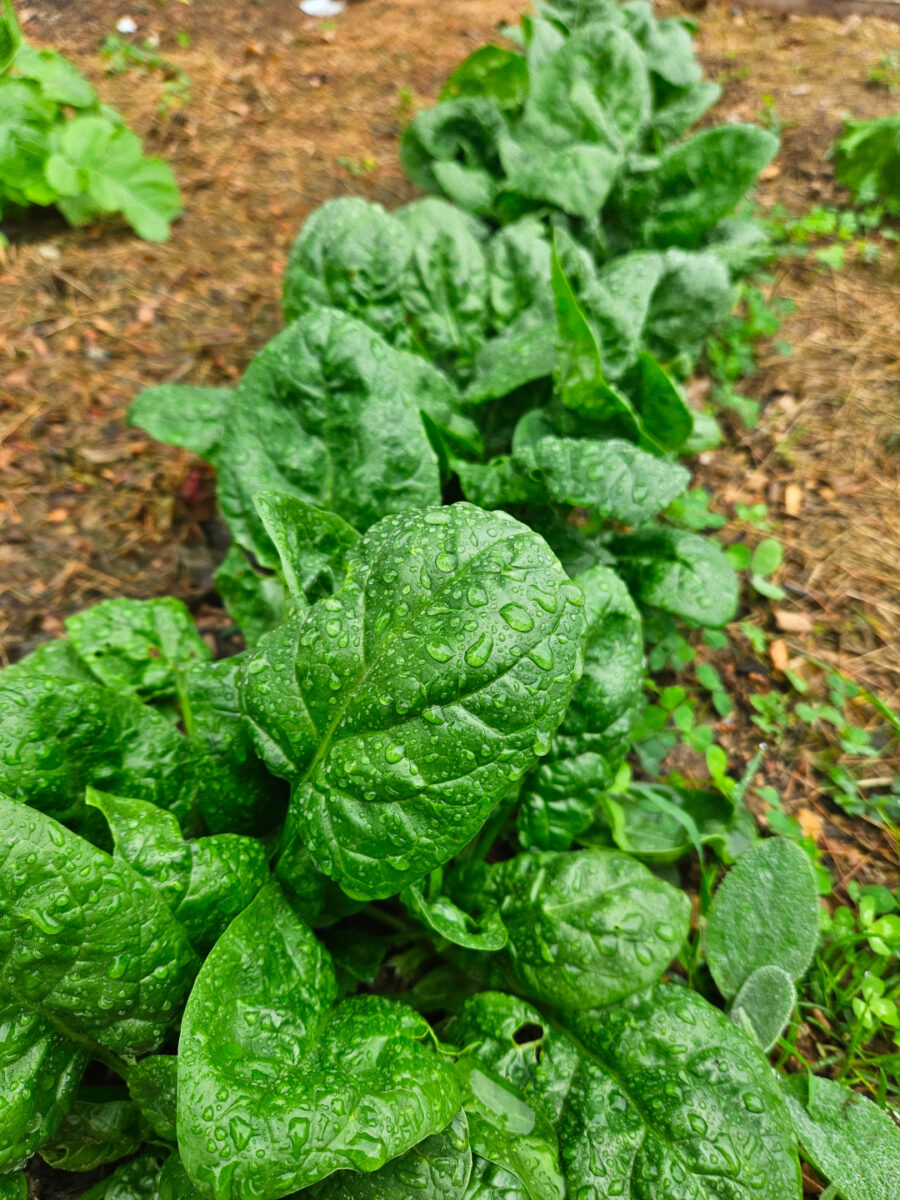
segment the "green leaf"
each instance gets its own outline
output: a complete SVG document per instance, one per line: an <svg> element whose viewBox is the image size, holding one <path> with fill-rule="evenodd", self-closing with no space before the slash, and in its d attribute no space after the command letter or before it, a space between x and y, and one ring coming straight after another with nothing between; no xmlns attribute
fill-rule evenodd
<svg viewBox="0 0 900 1200"><path fill-rule="evenodd" d="M723 996L733 998L751 974L761 966L778 965L795 981L807 971L818 941L819 905L814 869L806 853L794 843L782 838L769 838L743 854L718 888L709 911L705 939L707 959L713 977Z"/></svg>
<svg viewBox="0 0 900 1200"><path fill-rule="evenodd" d="M781 1078L789 1110L804 1153L819 1174L836 1185L843 1200L893 1200L900 1192L900 1132L891 1117L866 1098L829 1079L813 1075L794 1075Z"/></svg>
<svg viewBox="0 0 900 1200"><path fill-rule="evenodd" d="M216 388L174 384L164 384L142 390L130 405L127 416L127 424L142 428L158 441L179 446L189 450L211 463L215 462L224 431L228 410L234 396L234 390L229 388Z"/></svg>
<svg viewBox="0 0 900 1200"><path fill-rule="evenodd" d="M650 353L665 362L684 354L691 363L699 356L708 338L729 314L732 306L731 282L728 271L715 253L708 251L686 251L671 247L661 257L661 273L649 303L645 332L646 346Z"/></svg>
<svg viewBox="0 0 900 1200"><path fill-rule="evenodd" d="M469 1000L446 1033L456 1044L470 1047L466 1056L505 1082L524 1113L529 1110L556 1130L566 1196L658 1198L728 1196L730 1200L800 1200L801 1180L791 1124L775 1078L759 1049L717 1009L683 986L660 984L598 1013L582 1012L551 1020L524 1002L496 993L482 993ZM482 1154L470 1116L472 1150ZM551 1192L522 1192L536 1200Z"/></svg>
<svg viewBox="0 0 900 1200"><path fill-rule="evenodd" d="M152 241L162 241L168 238L171 223L182 211L181 199L170 167L160 159L143 157L140 139L125 127L114 125L104 116L79 116L66 124L58 135L56 148L46 163L47 182L63 196L75 196L85 191L102 212L121 212L140 237Z"/></svg>
<svg viewBox="0 0 900 1200"><path fill-rule="evenodd" d="M772 1049L791 1018L797 999L794 983L790 975L779 965L769 964L756 969L746 978L734 1000L730 1013L731 1020L754 1036L766 1054Z"/></svg>
<svg viewBox="0 0 900 1200"><path fill-rule="evenodd" d="M0 684L6 685L38 677L54 677L72 682L83 682L96 684L96 679L73 648L70 638L59 637L41 644L10 667L5 668L0 678Z"/></svg>
<svg viewBox="0 0 900 1200"><path fill-rule="evenodd" d="M554 381L562 404L581 416L605 423L631 440L638 440L640 429L638 419L627 397L607 382L604 374L601 348L596 334L580 305L560 260L559 243L555 242L552 260L552 275L557 317L557 357Z"/></svg>
<svg viewBox="0 0 900 1200"><path fill-rule="evenodd" d="M720 793L654 783L632 783L624 793L605 793L600 802L608 828L597 831L611 837L616 846L650 864L665 864L677 861L697 845L710 845L723 861L733 861L749 847L755 836L754 821L741 811L735 812L732 805ZM586 831L578 839L589 845L593 843L594 833Z"/></svg>
<svg viewBox="0 0 900 1200"><path fill-rule="evenodd" d="M597 22L577 30L533 75L522 123L535 126L552 142L562 146L572 141L601 144L618 153L633 147L648 123L651 105L651 90L644 57L636 43L625 31Z"/></svg>
<svg viewBox="0 0 900 1200"><path fill-rule="evenodd" d="M104 1164L116 1161L137 1151L144 1141L145 1131L140 1112L130 1100L115 1100L99 1103L76 1100L54 1135L40 1146L40 1155L51 1167L74 1172L91 1171Z"/></svg>
<svg viewBox="0 0 900 1200"><path fill-rule="evenodd" d="M10 0L4 0L0 6L0 75L7 71L18 49L22 43L22 34L13 8Z"/></svg>
<svg viewBox="0 0 900 1200"><path fill-rule="evenodd" d="M504 196L521 197L536 204L549 204L575 216L590 219L597 215L609 195L620 172L623 160L620 152L605 145L582 142L559 147L549 144L549 135L543 130L529 130L524 126L515 137L506 136L499 142L499 151L506 178L499 199L502 204Z"/></svg>
<svg viewBox="0 0 900 1200"><path fill-rule="evenodd" d="M27 1179L24 1173L20 1172L13 1175L0 1176L0 1200L28 1200L29 1189Z"/></svg>
<svg viewBox="0 0 900 1200"><path fill-rule="evenodd" d="M128 864L134 872L149 882L197 948L210 948L230 922L250 901L269 876L266 856L260 843L252 838L227 833L185 842L177 821L172 815L145 802L102 793L88 788L87 803L100 810L106 819L115 842L115 857Z"/></svg>
<svg viewBox="0 0 900 1200"><path fill-rule="evenodd" d="M374 995L356 996L335 1006L336 982L329 955L292 911L277 886L269 884L232 924L205 962L185 1008L178 1059L178 1143L186 1169L197 1186L217 1200L229 1200L252 1193L261 1200L272 1200L343 1169L373 1171L444 1128L458 1110L458 1094L445 1061L422 1043L431 1033L425 1021L408 1008ZM225 1131L224 1139L215 1138L217 1128Z"/></svg>
<svg viewBox="0 0 900 1200"><path fill-rule="evenodd" d="M384 514L438 501L441 492L438 462L423 425L417 395L410 390L407 362L366 325L332 310L322 309L303 316L269 342L251 364L236 391L219 455L218 500L235 538L266 567L280 567L279 559L252 500L261 489L283 492L338 515L355 528L365 529Z"/></svg>
<svg viewBox="0 0 900 1200"><path fill-rule="evenodd" d="M599 565L575 577L585 596L587 624L584 671L549 752L525 781L517 822L521 844L542 849L567 849L578 834L590 823L592 812L601 792L610 785L629 744L636 705L641 692L643 672L643 643L640 617L623 583L611 570Z"/></svg>
<svg viewBox="0 0 900 1200"><path fill-rule="evenodd" d="M483 231L476 221L454 206L438 199L424 199L407 206L397 212L412 246L412 252L403 282L403 302L416 344L425 355L438 363L470 362L484 338L489 303L487 259L482 245Z"/></svg>
<svg viewBox="0 0 900 1200"><path fill-rule="evenodd" d="M163 1165L163 1156L153 1149L123 1163L110 1175L82 1193L80 1200L158 1200L162 1200L159 1190ZM196 1200L188 1195L177 1200ZM176 1200L171 1195L167 1200Z"/></svg>
<svg viewBox="0 0 900 1200"><path fill-rule="evenodd" d="M722 94L722 86L710 81L704 81L690 86L679 88L666 87L656 89L658 94L651 120L651 128L658 147L676 141L704 116L711 107L717 103Z"/></svg>
<svg viewBox="0 0 900 1200"><path fill-rule="evenodd" d="M13 801L0 798L0 989L30 1012L37 1013L62 1032L74 1031L118 1052L137 1053L157 1047L170 1029L192 979L196 961L185 934L152 887L125 864L100 851L48 817Z"/></svg>
<svg viewBox="0 0 900 1200"><path fill-rule="evenodd" d="M49 100L57 104L86 109L93 108L98 105L98 98L92 87L70 62L61 55L50 49L38 49L21 40L14 58L14 69L18 75L39 84L43 95Z"/></svg>
<svg viewBox="0 0 900 1200"><path fill-rule="evenodd" d="M214 575L214 584L228 613L240 628L247 646L252 649L264 634L279 625L287 617L287 599L281 579L273 575L258 573L251 564L245 552L233 544Z"/></svg>
<svg viewBox="0 0 900 1200"><path fill-rule="evenodd" d="M390 1161L379 1170L370 1174L338 1171L307 1191L308 1200L408 1200L414 1196L416 1200L466 1200L472 1165L467 1122L461 1111L446 1129L425 1139L405 1154Z"/></svg>
<svg viewBox="0 0 900 1200"><path fill-rule="evenodd" d="M523 55L488 42L468 56L448 77L440 94L439 100L453 100L468 96L484 97L497 105L502 111L514 112L522 107L528 92L528 68Z"/></svg>
<svg viewBox="0 0 900 1200"><path fill-rule="evenodd" d="M157 1136L165 1140L174 1142L176 1137L177 1055L148 1055L130 1067L127 1077L128 1089L133 1100Z"/></svg>
<svg viewBox="0 0 900 1200"><path fill-rule="evenodd" d="M492 323L498 330L510 325L522 314L529 311L536 311L550 318L553 312L553 299L551 279L551 246L545 222L536 217L526 217L499 231L488 243L489 283Z"/></svg>
<svg viewBox="0 0 900 1200"><path fill-rule="evenodd" d="M432 897L426 897L421 884L413 884L400 894L400 899L409 912L439 936L454 945L481 951L497 951L507 943L508 937L507 932L496 908L489 909L478 921L462 910L447 896L442 894Z"/></svg>
<svg viewBox="0 0 900 1200"><path fill-rule="evenodd" d="M254 503L268 535L278 554L284 579L293 604L300 609L338 590L343 580L345 556L358 542L359 534L338 515L283 493L266 491L255 494Z"/></svg>
<svg viewBox="0 0 900 1200"><path fill-rule="evenodd" d="M241 718L236 680L247 656L237 655L217 662L191 664L185 672L179 696L185 727L188 731L198 789L197 805L211 833L265 833L282 819L284 806L283 786L270 775L256 753L251 733Z"/></svg>
<svg viewBox="0 0 900 1200"><path fill-rule="evenodd" d="M503 114L493 100L480 96L463 96L454 100L447 100L418 114L401 139L400 155L403 166L412 181L426 192L448 195L450 199L479 215L488 216L493 205L492 184L501 174L497 144L507 128ZM439 169L455 165L458 170L449 174ZM464 174L468 176L468 184L463 184ZM445 191L445 184L450 184L450 191Z"/></svg>
<svg viewBox="0 0 900 1200"><path fill-rule="evenodd" d="M73 1099L87 1062L87 1055L82 1048L60 1033L40 1014L11 1000L0 999L0 1097L0 1172L10 1172L22 1169L36 1149L45 1139L54 1135Z"/></svg>
<svg viewBox="0 0 900 1200"><path fill-rule="evenodd" d="M464 497L479 507L489 509L532 502L537 504L546 503L546 494L541 484L535 481L525 472L520 469L510 455L499 455L492 458L486 463L468 463L459 459L454 463Z"/></svg>
<svg viewBox="0 0 900 1200"><path fill-rule="evenodd" d="M463 1200L529 1200L528 1194L516 1176L506 1169L476 1155L473 1158L472 1173L468 1189Z"/></svg>
<svg viewBox="0 0 900 1200"><path fill-rule="evenodd" d="M466 401L471 405L481 405L490 400L501 399L529 383L548 378L553 374L557 356L557 336L555 324L542 318L532 310L528 310L497 336L486 340L475 357L473 378L466 393Z"/></svg>
<svg viewBox="0 0 900 1200"><path fill-rule="evenodd" d="M646 867L619 851L584 850L571 852L529 852L489 867L463 864L449 891L459 902L478 911L497 906L510 939L499 957L506 977L526 997L561 1008L588 1009L608 1005L656 981L681 948L688 931L690 905L685 894L653 876Z"/></svg>
<svg viewBox="0 0 900 1200"><path fill-rule="evenodd" d="M245 669L241 685L242 709L253 726L260 752L274 772L290 780L292 792L284 849L299 837L319 867L356 898L388 897L442 863L475 834L494 806L546 749L563 715L582 664L583 600L541 538L505 514L487 514L465 503L391 517L377 524L347 557L343 589L315 604L305 616L268 635Z"/></svg>
<svg viewBox="0 0 900 1200"><path fill-rule="evenodd" d="M199 784L193 750L168 719L130 695L117 693L100 685L48 675L22 674L14 667L0 673L0 708L5 713L0 729L0 791L66 822L77 822L85 816L84 791L86 785L151 801L185 819L191 814Z"/></svg>
<svg viewBox="0 0 900 1200"><path fill-rule="evenodd" d="M638 251L613 257L594 274L588 273L580 288L580 300L599 337L604 368L612 379L618 379L636 362L643 343L645 322L663 270L663 257L656 253Z"/></svg>
<svg viewBox="0 0 900 1200"><path fill-rule="evenodd" d="M693 416L682 395L670 377L653 356L641 351L634 369L628 375L626 385L643 427L642 444L659 453L679 450L691 435L694 427Z"/></svg>
<svg viewBox="0 0 900 1200"><path fill-rule="evenodd" d="M655 19L652 5L644 0L633 0L622 7L625 27L642 49L649 70L671 86L684 87L698 82L702 77L702 69L696 58L690 33L681 19L675 18Z"/></svg>
<svg viewBox="0 0 900 1200"><path fill-rule="evenodd" d="M326 202L309 217L295 240L284 276L283 305L285 321L291 321L314 309L332 306L364 321L394 344L403 344L404 316L401 300L401 282L412 251L412 245L402 222L379 205L358 197L340 197Z"/></svg>
<svg viewBox="0 0 900 1200"><path fill-rule="evenodd" d="M616 560L616 570L622 575L639 605L663 610L694 624L706 627L722 627L735 617L738 604L738 587L736 574L718 543L694 532L659 526L648 526L632 533L613 535L606 544Z"/></svg>
<svg viewBox="0 0 900 1200"><path fill-rule="evenodd" d="M132 692L144 699L158 699L176 695L178 675L190 662L210 660L211 651L198 633L192 617L184 604L172 596L148 600L110 599L65 619L73 648L101 684L122 693Z"/></svg>
<svg viewBox="0 0 900 1200"><path fill-rule="evenodd" d="M706 231L728 216L754 183L759 173L773 158L778 148L778 138L754 125L733 123L702 130L686 140L663 149L655 169L635 176L626 182L615 204L625 221L645 246L695 246Z"/></svg>
<svg viewBox="0 0 900 1200"><path fill-rule="evenodd" d="M783 561L783 548L781 542L773 538L764 538L754 550L750 562L750 569L753 574L764 577L772 575L781 565Z"/></svg>
<svg viewBox="0 0 900 1200"><path fill-rule="evenodd" d="M690 480L689 472L679 465L659 458L624 440L612 438L604 440L558 437L543 411L533 409L516 426L513 442L513 459L521 469L540 479L552 503L588 508L598 517L609 518L628 525L640 525L658 513L685 490Z"/></svg>
<svg viewBox="0 0 900 1200"><path fill-rule="evenodd" d="M839 182L850 190L859 205L884 204L888 212L897 215L900 211L900 115L892 114L878 119L866 121L846 121L842 134L835 145L835 173Z"/></svg>

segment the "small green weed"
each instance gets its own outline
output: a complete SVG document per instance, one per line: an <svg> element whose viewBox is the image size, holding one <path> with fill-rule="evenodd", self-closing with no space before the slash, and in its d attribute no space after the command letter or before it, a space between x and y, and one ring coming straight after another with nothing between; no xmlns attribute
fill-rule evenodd
<svg viewBox="0 0 900 1200"><path fill-rule="evenodd" d="M868 72L867 81L870 86L885 89L893 95L900 93L900 54L896 51L890 51L881 57L877 65L873 66Z"/></svg>
<svg viewBox="0 0 900 1200"><path fill-rule="evenodd" d="M378 165L377 160L370 156L367 156L360 159L355 159L345 156L338 156L336 159L336 165L346 170L354 177L360 177L377 169Z"/></svg>
<svg viewBox="0 0 900 1200"><path fill-rule="evenodd" d="M111 34L106 39L100 52L109 74L125 74L131 72L142 74L160 72L164 78L163 88L157 108L160 115L164 116L187 105L190 101L191 83L189 75L178 66L162 56L157 46L149 39L140 44L132 42L118 34ZM179 47L186 48L191 42L187 33L178 33L177 40Z"/></svg>

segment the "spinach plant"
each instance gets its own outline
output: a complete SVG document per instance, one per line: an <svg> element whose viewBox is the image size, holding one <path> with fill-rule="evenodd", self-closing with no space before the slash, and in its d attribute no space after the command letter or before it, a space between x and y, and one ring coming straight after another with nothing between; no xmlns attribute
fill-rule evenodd
<svg viewBox="0 0 900 1200"><path fill-rule="evenodd" d="M30 207L55 205L71 225L82 225L104 214L119 212L142 238L154 241L167 239L171 222L181 211L180 195L171 170L162 160L144 156L140 139L128 129L119 113L101 102L93 88L67 59L51 49L37 50L24 39L10 0L0 3L0 218Z"/></svg>

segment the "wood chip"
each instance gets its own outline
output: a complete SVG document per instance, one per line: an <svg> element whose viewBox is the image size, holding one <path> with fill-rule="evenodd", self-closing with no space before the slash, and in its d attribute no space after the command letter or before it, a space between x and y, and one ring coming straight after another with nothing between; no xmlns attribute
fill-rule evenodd
<svg viewBox="0 0 900 1200"><path fill-rule="evenodd" d="M813 620L805 613L779 609L774 611L774 617L777 627L784 632L798 634L810 633L813 628Z"/></svg>
<svg viewBox="0 0 900 1200"><path fill-rule="evenodd" d="M798 517L803 506L804 496L803 489L795 484L788 484L785 489L784 500L784 507L786 515L793 517Z"/></svg>
<svg viewBox="0 0 900 1200"><path fill-rule="evenodd" d="M769 657L777 671L784 672L788 665L789 658L788 649L786 643L783 639L777 639L770 644L769 649Z"/></svg>

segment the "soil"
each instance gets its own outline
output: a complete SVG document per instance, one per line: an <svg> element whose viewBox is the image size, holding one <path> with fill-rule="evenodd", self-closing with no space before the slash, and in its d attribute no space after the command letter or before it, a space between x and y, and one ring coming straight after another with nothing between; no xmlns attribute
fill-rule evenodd
<svg viewBox="0 0 900 1200"><path fill-rule="evenodd" d="M306 18L293 0L202 0L181 4L33 0L18 7L30 39L62 49L178 175L186 206L168 244L142 244L117 222L75 231L50 213L16 230L0 265L0 664L64 630L65 615L107 596L173 593L187 599L208 631L223 625L210 580L226 543L214 512L214 473L185 452L158 445L123 420L129 401L144 386L166 381L228 386L280 326L280 279L292 240L308 212L332 195L358 194L393 207L413 197L396 158L399 133L418 107L431 103L449 70L527 6L524 0L362 0L332 22ZM756 542L766 533L736 517L736 506L767 503L774 534L786 543L785 602L749 604L742 615L778 637L762 663L735 626L733 648L715 659L738 701L736 715L717 730L738 770L761 735L750 721L749 694L783 686L785 665L821 691L823 677L808 656L838 668L897 707L900 700L900 357L897 244L872 237L881 257L870 263L852 246L840 272L809 256L781 264L770 290L797 305L778 336L793 346L791 358L765 347L758 372L743 389L763 404L756 430L730 422L728 443L697 463L697 477L729 520L727 538ZM780 129L783 148L758 189L760 204L800 214L815 204L846 205L826 155L846 116L877 117L897 110L898 97L867 79L884 56L900 56L900 25L875 17L802 17L719 4L696 10L700 58L725 89L713 119L764 120ZM827 854L843 890L850 879L900 884L895 843L875 822L852 819L833 807L813 769L817 749L796 732L767 751L756 782L773 785ZM129 11L142 37L158 36L160 55L190 77L190 98L182 108L160 113L166 80L162 71L109 75L98 50ZM898 762L878 760L877 775L890 777Z"/></svg>

